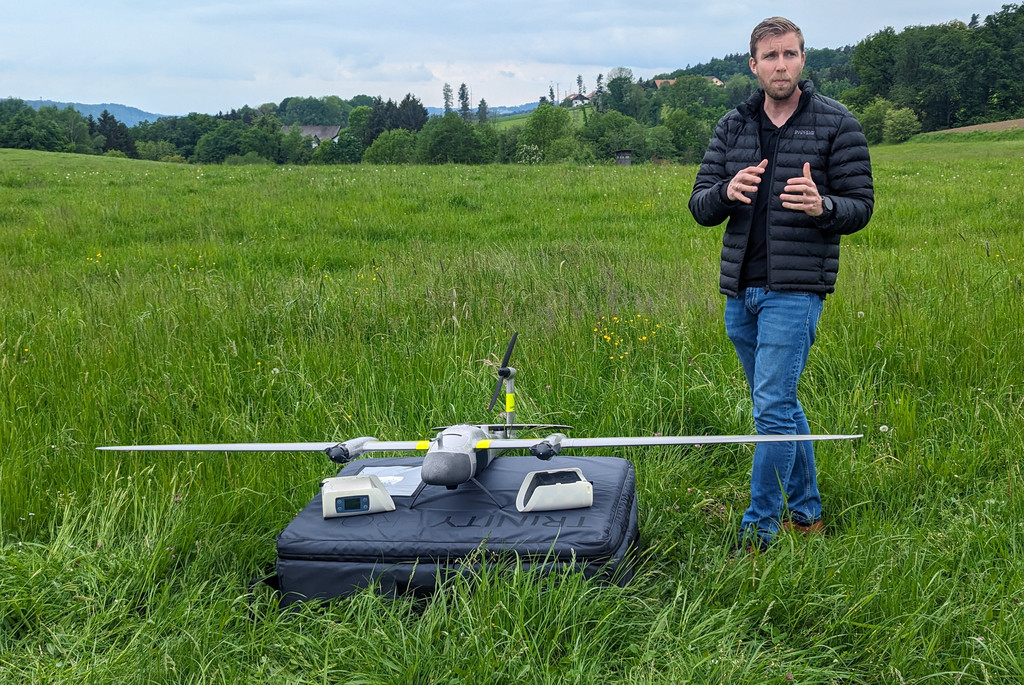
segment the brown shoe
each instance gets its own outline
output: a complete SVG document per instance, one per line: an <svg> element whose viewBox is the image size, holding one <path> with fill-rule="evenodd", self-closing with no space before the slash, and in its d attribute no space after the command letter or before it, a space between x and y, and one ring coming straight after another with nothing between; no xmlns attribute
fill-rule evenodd
<svg viewBox="0 0 1024 685"><path fill-rule="evenodd" d="M769 546L767 543L759 542L752 542L748 539L742 539L734 545L730 552L730 560L735 561L745 558L754 559L763 554L767 553Z"/></svg>
<svg viewBox="0 0 1024 685"><path fill-rule="evenodd" d="M824 526L822 521L818 520L810 524L805 525L790 521L786 521L782 523L782 530L786 532L792 532L799 533L806 536L811 535L819 535L824 533Z"/></svg>

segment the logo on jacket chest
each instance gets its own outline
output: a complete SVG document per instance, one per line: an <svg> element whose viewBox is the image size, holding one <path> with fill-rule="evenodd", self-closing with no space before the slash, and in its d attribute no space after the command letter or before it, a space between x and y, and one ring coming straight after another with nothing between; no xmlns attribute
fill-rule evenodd
<svg viewBox="0 0 1024 685"><path fill-rule="evenodd" d="M815 131L812 129L794 129L793 133L794 137L801 138L815 138Z"/></svg>

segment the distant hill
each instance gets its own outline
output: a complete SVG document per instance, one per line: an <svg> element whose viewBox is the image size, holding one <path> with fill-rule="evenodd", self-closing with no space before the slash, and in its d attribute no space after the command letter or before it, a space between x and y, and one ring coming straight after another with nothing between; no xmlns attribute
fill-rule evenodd
<svg viewBox="0 0 1024 685"><path fill-rule="evenodd" d="M130 127L134 126L143 121L154 122L162 116L179 116L152 113L141 110L137 108L115 103L89 104L62 102L47 100L24 100L24 102L35 109L42 107L55 107L62 109L70 106L85 116L91 115L97 119L105 109L119 121ZM489 107L489 116L498 117L529 112L538 106L537 101L514 106L505 106ZM444 114L443 108L427 107L428 114L432 116Z"/></svg>
<svg viewBox="0 0 1024 685"><path fill-rule="evenodd" d="M540 102L537 101L516 106L500 106L492 108L489 108L489 112L492 112L494 116L503 116L523 113L532 111L538 107L539 103Z"/></svg>
<svg viewBox="0 0 1024 685"><path fill-rule="evenodd" d="M90 115L97 120L105 109L119 121L130 127L145 121L153 122L165 115L146 112L137 108L114 103L94 104L68 103L45 100L25 100L24 102L35 109L54 106L61 110L71 106L85 117Z"/></svg>

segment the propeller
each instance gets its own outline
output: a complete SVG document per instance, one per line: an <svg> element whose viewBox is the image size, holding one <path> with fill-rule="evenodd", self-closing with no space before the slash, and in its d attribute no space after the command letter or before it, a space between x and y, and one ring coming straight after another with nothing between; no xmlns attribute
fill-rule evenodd
<svg viewBox="0 0 1024 685"><path fill-rule="evenodd" d="M492 411L500 394L503 381L509 374L508 364L518 336L518 332L514 332L509 344L507 348L500 367L498 371L498 380L487 411Z"/></svg>

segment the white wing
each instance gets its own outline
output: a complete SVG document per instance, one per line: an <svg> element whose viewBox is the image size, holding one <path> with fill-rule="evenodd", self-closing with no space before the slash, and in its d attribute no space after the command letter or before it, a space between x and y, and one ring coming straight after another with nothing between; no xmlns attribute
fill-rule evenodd
<svg viewBox="0 0 1024 685"><path fill-rule="evenodd" d="M479 449L526 450L545 443L558 445L560 449L577 449L607 447L653 446L720 444L744 444L801 441L823 441L846 440L860 438L862 434L842 435L765 435L687 436L608 437L596 438L570 438L557 434L545 438L515 439L498 438L482 440L474 446ZM205 444L186 444L111 446L98 447L97 450L121 451L245 452L302 452L323 451L338 446L351 446L352 458L366 452L411 451L426 451L430 444L430 440L398 441L380 441L370 438L362 438L346 442L243 443Z"/></svg>
<svg viewBox="0 0 1024 685"><path fill-rule="evenodd" d="M563 438L560 442L561 449L573 449L607 447L651 446L722 444L745 444L778 442L844 440L860 438L862 434L850 435L817 435L737 435L715 436L657 436L639 437ZM498 439L490 440L486 447L494 449L527 449L548 441L549 437L538 439Z"/></svg>
<svg viewBox="0 0 1024 685"><path fill-rule="evenodd" d="M198 452L291 452L322 451L340 444L336 441L332 442L259 443L192 444L145 445L127 446L111 446L97 447L98 450L119 451L175 451ZM375 441L367 443L361 448L365 451L397 451L427 449L427 441Z"/></svg>

